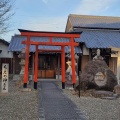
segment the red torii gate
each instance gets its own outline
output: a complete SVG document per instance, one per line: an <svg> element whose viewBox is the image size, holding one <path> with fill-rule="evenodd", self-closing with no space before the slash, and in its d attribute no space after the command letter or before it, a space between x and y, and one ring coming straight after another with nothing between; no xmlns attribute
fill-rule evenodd
<svg viewBox="0 0 120 120"><path fill-rule="evenodd" d="M80 36L80 34L72 33L53 32L45 32L35 31L31 31L19 29L19 30L21 34L21 36L26 36L27 38L27 40L23 41L22 44L26 44L26 53L25 62L24 79L24 83L23 87L26 88L27 88L28 76L28 72L29 56L29 51L30 45L35 45L36 47L35 56L35 60L34 77L34 89L37 89L37 83L38 79L37 81L38 73L38 52L42 51L57 52L61 52L62 71L62 88L65 89L65 52L64 47L67 46L71 46L71 53L72 69L72 80L73 86L74 86L76 82L75 69L75 63L74 59L75 61L74 54L74 46L78 46L80 44L74 42L74 38L79 38ZM57 46L61 46L61 50L40 50L38 49L38 45L48 45ZM32 41L31 42L30 37L49 37L49 41L47 42L40 42ZM52 39L53 38L55 37L60 38L68 38L70 39L69 42L53 42Z"/></svg>

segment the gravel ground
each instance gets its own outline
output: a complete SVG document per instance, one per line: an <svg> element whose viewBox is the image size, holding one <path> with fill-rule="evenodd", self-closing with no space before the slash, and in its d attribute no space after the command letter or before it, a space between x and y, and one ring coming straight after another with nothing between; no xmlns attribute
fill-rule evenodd
<svg viewBox="0 0 120 120"><path fill-rule="evenodd" d="M9 92L6 94L2 94L1 91L1 80L0 83L0 120L38 120L38 92L33 90L29 92L23 92L19 91L22 90L16 86L15 87L15 82L11 81L9 83ZM120 98L119 98L115 100L106 100L98 98L90 97L79 97L75 95L72 95L72 91L66 89L62 91L65 92L63 93L74 102L83 112L89 120L120 120ZM61 88L61 83L58 82L59 87ZM33 88L33 85L32 86Z"/></svg>
<svg viewBox="0 0 120 120"><path fill-rule="evenodd" d="M38 92L32 89L32 91L28 92L21 92L21 89L16 86L15 87L15 82L11 81L9 81L9 92L7 93L1 93L1 79L0 81L0 120L38 120Z"/></svg>
<svg viewBox="0 0 120 120"><path fill-rule="evenodd" d="M120 98L119 98L115 100L109 100L97 98L91 97L83 97L81 96L80 98L76 95L71 94L73 93L73 91L66 89L63 90L63 91L66 96L68 96L68 98L69 98L76 104L78 108L80 108L89 120L120 120ZM61 89L61 83L58 83L58 84Z"/></svg>

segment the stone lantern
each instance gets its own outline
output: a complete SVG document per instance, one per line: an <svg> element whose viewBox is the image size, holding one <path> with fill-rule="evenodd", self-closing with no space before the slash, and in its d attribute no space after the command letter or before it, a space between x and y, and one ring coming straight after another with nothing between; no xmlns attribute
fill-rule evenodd
<svg viewBox="0 0 120 120"><path fill-rule="evenodd" d="M19 64L20 64L21 68L20 73L18 79L18 83L17 83L19 86L20 88L23 84L23 79L24 75L25 61L25 48L24 47L21 51L21 52L18 56L18 58L22 59L21 60Z"/></svg>
<svg viewBox="0 0 120 120"><path fill-rule="evenodd" d="M20 64L21 68L20 75L24 75L25 62L25 49L24 47L21 51L21 52L18 56L21 60L19 64Z"/></svg>

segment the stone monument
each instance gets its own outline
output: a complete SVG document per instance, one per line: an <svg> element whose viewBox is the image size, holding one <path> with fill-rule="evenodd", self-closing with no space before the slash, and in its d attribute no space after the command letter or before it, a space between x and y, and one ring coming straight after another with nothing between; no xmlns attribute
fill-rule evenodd
<svg viewBox="0 0 120 120"><path fill-rule="evenodd" d="M97 49L97 54L94 58L93 56L93 61L98 60L103 60L103 58L104 57L100 56L100 49Z"/></svg>
<svg viewBox="0 0 120 120"><path fill-rule="evenodd" d="M80 88L84 89L84 90L87 89L105 90L112 91L114 90L114 86L118 85L117 84L117 79L115 75L110 69L107 65L105 61L104 61L102 56L100 56L100 51L98 48L97 53L97 55L92 59L94 60L88 61L88 62L84 68L81 75L80 80L81 84ZM79 88L79 84L77 82L76 89L78 89Z"/></svg>

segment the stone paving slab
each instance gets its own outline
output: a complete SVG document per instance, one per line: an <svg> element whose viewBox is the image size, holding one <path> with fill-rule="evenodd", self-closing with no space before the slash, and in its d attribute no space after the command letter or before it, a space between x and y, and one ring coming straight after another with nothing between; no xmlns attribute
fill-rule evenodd
<svg viewBox="0 0 120 120"><path fill-rule="evenodd" d="M58 88L58 86L54 83L56 82L50 81L41 81L38 83L39 97L39 120L87 120L87 119L83 114L77 107L74 103L63 94L62 90Z"/></svg>

